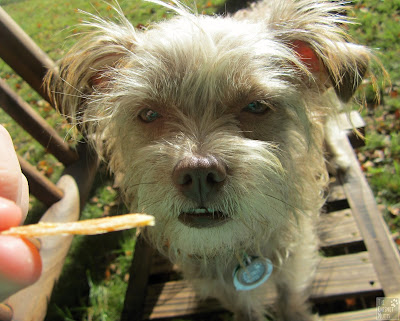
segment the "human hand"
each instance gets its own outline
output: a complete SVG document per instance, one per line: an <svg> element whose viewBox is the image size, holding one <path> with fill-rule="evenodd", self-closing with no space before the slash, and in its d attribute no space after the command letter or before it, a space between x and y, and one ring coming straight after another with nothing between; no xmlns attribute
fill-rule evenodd
<svg viewBox="0 0 400 321"><path fill-rule="evenodd" d="M0 231L9 229L10 227L20 225L25 219L28 209L29 202L28 185L25 177L21 172L20 166L10 136L4 127L0 125ZM12 236L0 235L0 302L19 290L35 282L40 276L42 268L42 262L37 248L25 238Z"/></svg>

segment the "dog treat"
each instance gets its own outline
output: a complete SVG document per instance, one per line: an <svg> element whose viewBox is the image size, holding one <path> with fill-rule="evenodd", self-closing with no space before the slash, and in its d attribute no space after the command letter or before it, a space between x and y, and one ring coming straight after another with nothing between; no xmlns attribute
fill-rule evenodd
<svg viewBox="0 0 400 321"><path fill-rule="evenodd" d="M93 235L145 226L152 226L155 224L153 216L145 214L128 214L124 215L121 215L96 219L92 219L73 222L57 223L41 223L23 226L13 227L0 233L2 235L16 235L30 237L34 237L65 234L86 235Z"/></svg>

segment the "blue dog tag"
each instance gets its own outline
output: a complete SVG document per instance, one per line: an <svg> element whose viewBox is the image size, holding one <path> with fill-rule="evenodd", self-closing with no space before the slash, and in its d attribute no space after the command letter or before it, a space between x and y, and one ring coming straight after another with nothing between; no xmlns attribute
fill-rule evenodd
<svg viewBox="0 0 400 321"><path fill-rule="evenodd" d="M263 259L255 257L250 258L246 254L244 262L244 266L238 265L235 269L233 273L233 282L236 290L240 291L244 291L251 290L259 286L265 282L270 276L273 270L272 262L268 259Z"/></svg>

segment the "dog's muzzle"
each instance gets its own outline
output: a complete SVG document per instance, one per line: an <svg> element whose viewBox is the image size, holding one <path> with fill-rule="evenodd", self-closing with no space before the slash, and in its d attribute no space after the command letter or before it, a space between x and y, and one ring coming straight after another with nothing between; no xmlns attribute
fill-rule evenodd
<svg viewBox="0 0 400 321"><path fill-rule="evenodd" d="M189 157L184 158L178 162L173 171L172 178L175 186L181 193L189 199L196 202L200 206L180 213L179 220L184 224L191 227L202 228L216 227L226 222L230 218L220 211L215 211L205 206L218 197L218 192L225 183L227 175L226 165L215 157L210 155L206 156L193 155Z"/></svg>

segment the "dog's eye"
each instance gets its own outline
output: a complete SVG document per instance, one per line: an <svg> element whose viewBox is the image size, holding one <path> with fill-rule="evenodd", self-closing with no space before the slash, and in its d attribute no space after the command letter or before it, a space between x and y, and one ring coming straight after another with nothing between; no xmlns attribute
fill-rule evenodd
<svg viewBox="0 0 400 321"><path fill-rule="evenodd" d="M161 117L161 116L162 115L157 112L148 108L144 108L139 114L139 118L143 121L147 123L148 123L152 122Z"/></svg>
<svg viewBox="0 0 400 321"><path fill-rule="evenodd" d="M243 108L243 112L244 111L256 114L263 114L269 110L270 110L271 107L266 103L262 101L255 101L250 103L245 107Z"/></svg>

